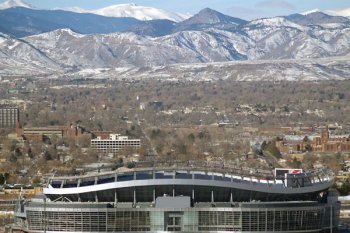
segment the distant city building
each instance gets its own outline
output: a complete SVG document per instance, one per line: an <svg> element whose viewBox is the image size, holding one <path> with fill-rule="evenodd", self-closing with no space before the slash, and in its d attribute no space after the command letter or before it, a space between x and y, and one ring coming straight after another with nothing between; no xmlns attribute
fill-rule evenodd
<svg viewBox="0 0 350 233"><path fill-rule="evenodd" d="M303 140L305 139L300 140L292 141L285 138L280 141L276 141L276 147L283 153L291 153L309 150L320 152L345 152L350 151L350 140L349 135L331 135L330 132L334 132L334 127L330 129L326 125L322 130L321 135L313 138L312 140ZM338 125L336 129L342 129Z"/></svg>
<svg viewBox="0 0 350 233"><path fill-rule="evenodd" d="M320 137L318 137L314 138L312 145L312 147L314 151L327 152L339 152L350 151L350 140L349 135L336 136L332 136L330 135L328 127L327 128L323 130Z"/></svg>
<svg viewBox="0 0 350 233"><path fill-rule="evenodd" d="M16 126L19 121L19 110L17 107L5 106L0 106L0 127L4 128L7 127L16 127Z"/></svg>
<svg viewBox="0 0 350 233"><path fill-rule="evenodd" d="M23 128L19 126L16 128L17 137L22 137L26 140L32 140L41 141L45 139L46 138L51 138L54 136L61 138L64 136L72 138L76 140L78 140L82 135L86 135L85 129L82 127L78 125L71 124L67 126L62 126L40 127L27 127Z"/></svg>
<svg viewBox="0 0 350 233"><path fill-rule="evenodd" d="M41 141L45 138L50 138L53 136L57 136L58 138L62 138L63 134L63 130L58 127L42 127L38 128L23 128L22 130L18 130L17 132L18 136L23 136L24 139L29 140L34 140Z"/></svg>
<svg viewBox="0 0 350 233"><path fill-rule="evenodd" d="M112 131L91 131L92 137L95 138L105 139L109 139L110 134L114 134L113 133Z"/></svg>
<svg viewBox="0 0 350 233"><path fill-rule="evenodd" d="M127 147L138 148L141 146L141 140L139 139L130 139L126 136L122 136L118 134L110 134L108 139L104 139L100 137L98 137L95 139L91 139L91 148L92 148L97 151L105 153L113 153L117 152L122 149Z"/></svg>

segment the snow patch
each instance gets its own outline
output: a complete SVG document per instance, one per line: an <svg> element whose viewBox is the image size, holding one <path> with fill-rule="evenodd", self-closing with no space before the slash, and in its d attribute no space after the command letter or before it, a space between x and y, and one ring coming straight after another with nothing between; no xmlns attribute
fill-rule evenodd
<svg viewBox="0 0 350 233"><path fill-rule="evenodd" d="M138 4L122 4L114 5L99 9L91 11L89 12L96 14L104 16L117 17L132 17L141 20L167 19L172 21L179 22L185 20L187 15L179 14L156 8L137 5Z"/></svg>
<svg viewBox="0 0 350 233"><path fill-rule="evenodd" d="M1 44L7 41L7 39L6 38L0 37L0 44Z"/></svg>
<svg viewBox="0 0 350 233"><path fill-rule="evenodd" d="M331 29L341 28L347 25L340 23L329 23L327 24L321 24L320 26L324 27L322 28Z"/></svg>
<svg viewBox="0 0 350 233"><path fill-rule="evenodd" d="M20 44L17 40L16 42L15 42L11 45L8 46L8 49L11 50L15 48L16 46Z"/></svg>
<svg viewBox="0 0 350 233"><path fill-rule="evenodd" d="M79 71L78 74L81 75L94 75L101 74L101 73L109 70L110 69L105 69L101 68L93 69L89 68L91 69L84 69Z"/></svg>
<svg viewBox="0 0 350 233"><path fill-rule="evenodd" d="M248 25L249 26L254 26L273 27L288 27L297 28L301 30L302 30L306 29L302 26L298 24L292 22L281 17L275 17L271 18L265 18L251 21Z"/></svg>
<svg viewBox="0 0 350 233"><path fill-rule="evenodd" d="M21 0L9 0L7 1L3 2L5 3L0 4L0 9L5 9L17 7L22 7L26 8L35 9L34 7L27 3Z"/></svg>
<svg viewBox="0 0 350 233"><path fill-rule="evenodd" d="M319 9L314 9L312 10L310 10L302 13L300 14L306 16L313 13L323 12Z"/></svg>

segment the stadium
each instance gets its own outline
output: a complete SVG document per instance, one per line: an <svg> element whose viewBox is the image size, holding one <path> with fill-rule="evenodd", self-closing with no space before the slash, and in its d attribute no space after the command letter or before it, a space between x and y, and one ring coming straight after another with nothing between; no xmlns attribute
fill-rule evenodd
<svg viewBox="0 0 350 233"><path fill-rule="evenodd" d="M334 174L328 170L299 171L295 174L287 169L279 171L275 173L237 168L206 166L200 166L187 163L174 166L139 167L128 169L104 172L90 172L86 175L64 176L53 175L48 179L42 195L28 201L20 200L15 212L15 222L11 227L11 231L32 232L38 233L51 232L184 232L335 232L338 223L340 205L338 201L336 192L329 190L334 181Z"/></svg>

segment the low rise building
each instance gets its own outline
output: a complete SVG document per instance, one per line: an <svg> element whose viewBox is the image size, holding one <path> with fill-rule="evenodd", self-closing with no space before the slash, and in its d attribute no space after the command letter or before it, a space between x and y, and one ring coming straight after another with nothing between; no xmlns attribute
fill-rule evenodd
<svg viewBox="0 0 350 233"><path fill-rule="evenodd" d="M23 128L17 129L17 137L23 136L24 139L29 140L33 140L42 141L45 137L49 137L49 138L55 135L56 136L59 138L62 138L63 134L63 130L58 127L39 127L37 128Z"/></svg>
<svg viewBox="0 0 350 233"><path fill-rule="evenodd" d="M16 131L17 137L22 137L26 140L32 140L41 141L45 139L46 138L53 138L51 137L55 136L58 138L67 137L75 139L77 142L83 136L87 135L87 133L86 133L84 128L78 125L71 124L67 126L61 126L39 127L26 127L24 128L19 125L17 126ZM89 138L91 134L88 134Z"/></svg>

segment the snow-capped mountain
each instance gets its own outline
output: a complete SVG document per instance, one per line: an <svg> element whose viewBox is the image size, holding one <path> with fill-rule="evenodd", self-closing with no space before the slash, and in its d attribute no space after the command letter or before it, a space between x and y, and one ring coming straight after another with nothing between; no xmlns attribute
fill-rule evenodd
<svg viewBox="0 0 350 233"><path fill-rule="evenodd" d="M151 7L142 6L135 4L117 4L119 5L114 5L103 8L96 10L90 11L90 13L96 14L104 16L115 17L130 17L135 18L141 20L167 19L175 22L179 22L185 20L188 16L171 12L164 10Z"/></svg>
<svg viewBox="0 0 350 233"><path fill-rule="evenodd" d="M333 10L327 11L327 13L338 16L349 17L350 17L350 8L346 8L346 9L337 10Z"/></svg>
<svg viewBox="0 0 350 233"><path fill-rule="evenodd" d="M80 8L67 9L63 10L44 10L15 7L0 10L0 32L6 33L18 37L23 37L65 28L69 28L77 32L84 34L104 34L118 32L133 32L139 35L156 37L163 36L182 31L203 31L215 28L216 29L234 32L239 31L247 24L251 27L271 27L271 26L300 28L302 30L303 26L315 25L330 28L344 28L350 26L350 19L345 17L335 16L329 15L318 10L309 11L302 14L295 14L283 17L276 17L264 19L259 19L249 22L241 19L226 15L208 8L202 10L193 16L180 22L175 22L185 18L180 15L153 8L139 6L134 4L122 4L116 5L99 10L93 13ZM113 14L121 17L109 17L95 14L98 11L102 14L109 15ZM154 19L155 18L169 18L167 19ZM153 19L145 21L144 19ZM19 1L16 5L20 5Z"/></svg>
<svg viewBox="0 0 350 233"><path fill-rule="evenodd" d="M19 7L29 8L33 9L34 7L29 4L28 4L21 0L7 0L9 1L5 1L5 2L0 4L0 9L6 9L10 8Z"/></svg>
<svg viewBox="0 0 350 233"><path fill-rule="evenodd" d="M120 18L108 17L92 14L83 14L59 10L38 10L18 7L0 10L0 32L6 33L15 36L19 38L31 35L39 34L63 28L69 28L74 31L84 34L103 34L123 31L127 31L131 26L141 21L133 18Z"/></svg>
<svg viewBox="0 0 350 233"><path fill-rule="evenodd" d="M350 27L336 30L319 27L309 27L299 25L282 18L254 21L242 27L239 31L233 32L213 28L205 31L184 31L156 38L140 36L133 33L116 33L105 35L82 35L67 29L62 29L47 33L28 37L23 39L45 55L57 63L64 61L65 65L85 68L92 67L96 68L103 67L138 66L137 67L163 65L182 63L196 63L219 62L243 60L295 59L320 58L346 55L350 53Z"/></svg>
<svg viewBox="0 0 350 233"><path fill-rule="evenodd" d="M170 20L175 22L179 22L184 20L190 17L192 15L186 14L175 13L168 11L152 7L143 6L132 3L130 4L121 4L113 5L99 9L93 10L88 10L78 7L56 8L51 10L61 10L73 12L78 13L90 13L110 17L117 17L119 18L124 17L129 17L144 21L147 20L165 19ZM30 8L31 9L36 9L36 8L25 2L21 0L9 0L0 4L0 9L6 9L18 7Z"/></svg>
<svg viewBox="0 0 350 233"><path fill-rule="evenodd" d="M63 14L65 18L64 25L69 25L69 29L76 26L75 21L82 21L86 24L79 24L79 30L61 29L17 39L0 33L0 72L19 72L18 67L23 67L30 70L43 66L47 70L84 69L113 69L117 67L137 67L170 66L178 64L195 64L199 67L198 63L244 61L251 62L293 59L297 60L310 59L336 59L337 56L350 56L350 20L344 17L334 17L321 12L312 12L305 15L297 14L289 16L259 19L248 22L208 9L203 10L189 19L179 23L167 20L140 21L132 18L117 18L100 16L92 14L80 14L71 12L55 11L39 11L23 8L13 8L0 11L0 18L7 26L7 15L24 13L33 17L28 21L24 21L29 25L35 25L48 19L53 20L48 24L43 24L46 28L57 21ZM109 20L133 19L125 30L110 34L88 33L91 28L107 29L120 27L127 22ZM334 76L343 77L349 74L331 65L325 67L312 65L313 69L318 69L317 74L329 76L331 71L337 72ZM293 63L290 73L296 68L301 75L303 70L307 73L307 65L301 68ZM17 21L13 28L18 28L22 21ZM80 30L86 30L81 34Z"/></svg>
<svg viewBox="0 0 350 233"><path fill-rule="evenodd" d="M175 29L174 30L175 32L182 31L197 30L201 30L209 28L214 28L228 30L234 30L238 28L238 26L245 24L247 21L237 18L225 15L209 8L205 8L198 13L191 17L177 24Z"/></svg>
<svg viewBox="0 0 350 233"><path fill-rule="evenodd" d="M19 0L10 0L14 2L7 2L2 5L4 9L0 9L0 23L1 21L0 31L18 37L28 36L42 33L64 28L69 28L80 33L87 34L114 33L112 32L128 31L135 32L144 35L156 36L165 35L173 32L173 28L175 25L175 21L181 21L187 17L181 15L154 8L140 6L133 4L116 5L99 10L95 12L86 10L79 8L53 9L49 10L28 8L29 5ZM28 7L18 7L20 6L28 6Z"/></svg>

